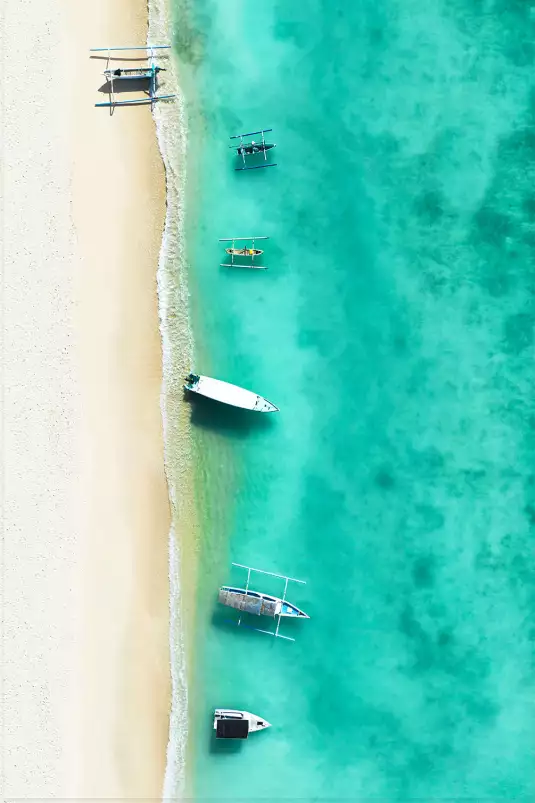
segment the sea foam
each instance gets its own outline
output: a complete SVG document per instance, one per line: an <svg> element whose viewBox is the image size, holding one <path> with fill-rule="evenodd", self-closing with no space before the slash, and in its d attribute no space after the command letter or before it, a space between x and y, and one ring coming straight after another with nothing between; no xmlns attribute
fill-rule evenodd
<svg viewBox="0 0 535 803"><path fill-rule="evenodd" d="M182 379L191 362L192 339L188 316L187 270L183 239L185 172L185 158L187 131L184 104L171 54L165 61L166 71L161 82L163 92L177 93L173 102L155 104L153 110L159 145L165 167L166 181L166 216L157 274L159 312L163 359L163 378L161 401L165 448L165 464L172 514L172 523L169 535L170 627L170 650L172 685L172 697L166 770L163 791L163 799L175 798L184 791L185 759L188 724L188 705L180 575L181 571L180 526L181 516L187 503L188 472L190 465L189 423L182 409ZM149 0L148 43L167 43L171 33L171 20L166 0Z"/></svg>

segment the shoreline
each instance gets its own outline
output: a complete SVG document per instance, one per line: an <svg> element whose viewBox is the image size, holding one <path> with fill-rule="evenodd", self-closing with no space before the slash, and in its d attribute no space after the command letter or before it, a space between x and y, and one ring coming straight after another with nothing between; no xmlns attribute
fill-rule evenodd
<svg viewBox="0 0 535 803"><path fill-rule="evenodd" d="M195 596L200 529L200 521L196 504L194 444L191 428L190 409L184 397L183 378L191 369L193 350L193 338L190 324L188 266L185 237L185 221L188 123L183 88L178 79L179 63L174 52L170 50L170 58L162 82L163 92L177 93L172 103L156 103L153 112L160 151L165 168L166 194L165 224L158 263L158 299L163 361L163 377L161 403L164 432L165 464L172 518L169 540L170 612L171 617L169 637L171 661L172 689L169 736L163 798L172 799L187 794L186 770L189 763L189 711L188 698L193 660L196 607ZM152 42L174 42L173 15L169 0L148 0L149 18L148 40Z"/></svg>
<svg viewBox="0 0 535 803"><path fill-rule="evenodd" d="M95 108L105 60L89 57L89 47L147 43L147 8L144 0L109 3L99 0L98 7L68 9L70 40L84 56L72 87L76 125L73 178L73 212L82 264L79 285L80 356L83 394L87 410L85 483L93 493L84 540L85 599L79 600L85 637L80 653L80 675L84 698L80 719L78 770L73 785L74 797L160 797L164 776L170 702L168 540L170 524L169 499L165 475L160 400L162 376L162 354L158 326L156 270L165 217L165 179L153 120L148 106L116 108L113 113ZM95 238L95 225L107 234ZM94 588L99 587L99 601L95 601Z"/></svg>

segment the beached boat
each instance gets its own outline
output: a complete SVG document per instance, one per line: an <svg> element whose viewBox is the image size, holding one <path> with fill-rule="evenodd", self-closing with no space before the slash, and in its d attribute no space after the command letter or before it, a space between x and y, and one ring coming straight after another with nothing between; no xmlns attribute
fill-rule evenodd
<svg viewBox="0 0 535 803"><path fill-rule="evenodd" d="M264 413L278 411L276 406L258 394L227 382L200 375L189 373L184 386L186 390L193 392L222 403L241 408Z"/></svg>
<svg viewBox="0 0 535 803"><path fill-rule="evenodd" d="M221 586L219 593L219 602L224 605L249 614L274 618L279 617L302 618L306 619L311 618L300 609L283 598L276 597L248 589L226 586Z"/></svg>
<svg viewBox="0 0 535 803"><path fill-rule="evenodd" d="M120 105L135 105L150 104L152 108L155 102L162 100L174 99L174 94L157 95L157 80L159 72L166 71L163 67L157 66L155 51L170 49L170 45L149 45L141 47L124 47L90 48L91 52L107 52L107 64L104 75L109 85L109 101L96 103L95 106L113 108ZM111 54L116 51L146 51L148 64L144 66L114 68L110 66L111 60L117 58ZM138 82L148 80L148 97L120 100L116 99L115 87L119 83L126 81Z"/></svg>
<svg viewBox="0 0 535 803"><path fill-rule="evenodd" d="M104 76L109 80L151 80L160 72L166 69L155 65L155 67L151 68L142 67L128 68L106 69L104 72Z"/></svg>
<svg viewBox="0 0 535 803"><path fill-rule="evenodd" d="M244 711L229 709L216 709L214 713L214 722L213 726L216 733L216 738L221 739L247 739L250 733L259 731L271 727L270 723L254 714Z"/></svg>

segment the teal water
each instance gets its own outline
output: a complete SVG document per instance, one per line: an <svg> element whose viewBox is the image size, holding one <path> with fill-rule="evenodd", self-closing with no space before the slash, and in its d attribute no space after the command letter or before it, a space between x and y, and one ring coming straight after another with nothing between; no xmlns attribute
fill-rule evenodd
<svg viewBox="0 0 535 803"><path fill-rule="evenodd" d="M189 788L197 798L527 798L535 794L534 619L533 316L535 224L535 8L517 0L261 0L175 0L175 44L189 101L190 137L187 210L191 303L197 370L252 388L281 406L277 415L259 417L200 402L192 405L199 504L203 518L196 644L192 668ZM231 560L306 579L289 597L312 616L299 627L283 626L295 644L227 627L215 603L218 584L242 579ZM233 750L212 741L210 711L217 706L247 708L269 719L274 727ZM235 174L227 135L272 125L277 169ZM219 236L269 234L265 273L220 269Z"/></svg>

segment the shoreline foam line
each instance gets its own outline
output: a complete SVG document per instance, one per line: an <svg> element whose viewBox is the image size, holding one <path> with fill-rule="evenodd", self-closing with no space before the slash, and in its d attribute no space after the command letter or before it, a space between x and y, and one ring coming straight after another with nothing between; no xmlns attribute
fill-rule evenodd
<svg viewBox="0 0 535 803"><path fill-rule="evenodd" d="M183 792L185 784L185 768L188 727L188 698L184 624L184 590L181 584L184 521L193 516L189 417L185 414L181 389L181 378L190 362L193 345L188 313L189 299L183 238L184 221L185 161L187 130L184 103L173 62L171 49L167 73L162 82L172 87L176 97L173 103L163 106L155 105L152 110L160 152L164 163L166 184L166 214L157 272L157 285L163 365L161 408L163 422L165 465L172 516L169 538L170 628L169 632L172 690L166 767L162 793L164 800L175 798ZM172 41L171 17L167 0L148 0L148 20L147 41Z"/></svg>

